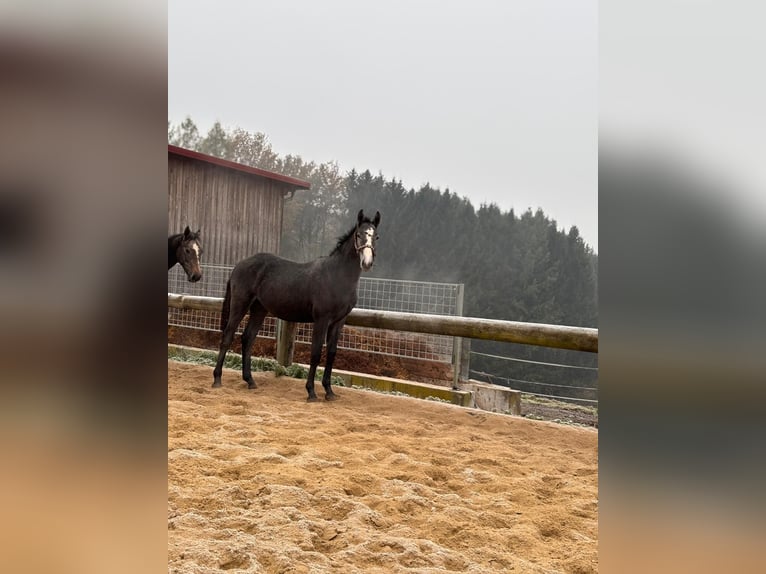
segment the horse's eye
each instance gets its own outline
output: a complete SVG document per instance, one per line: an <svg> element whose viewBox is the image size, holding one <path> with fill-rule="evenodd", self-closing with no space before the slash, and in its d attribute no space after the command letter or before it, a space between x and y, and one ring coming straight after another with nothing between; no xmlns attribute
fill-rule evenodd
<svg viewBox="0 0 766 574"><path fill-rule="evenodd" d="M192 253L191 252L191 250L189 248L185 248L185 252L188 254Z"/></svg>
<svg viewBox="0 0 766 574"><path fill-rule="evenodd" d="M376 235L375 238L376 242L379 238L379 235Z"/></svg>

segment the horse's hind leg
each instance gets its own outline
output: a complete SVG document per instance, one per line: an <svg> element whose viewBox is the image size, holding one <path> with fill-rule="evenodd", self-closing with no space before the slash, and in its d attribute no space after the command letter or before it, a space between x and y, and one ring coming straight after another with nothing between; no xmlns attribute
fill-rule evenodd
<svg viewBox="0 0 766 574"><path fill-rule="evenodd" d="M342 328L345 322L345 318L329 326L327 334L327 357L322 382L325 392L325 396L326 400L334 400L338 397L333 391L331 385L331 375L339 338Z"/></svg>
<svg viewBox="0 0 766 574"><path fill-rule="evenodd" d="M229 314L227 323L223 330L217 362L213 372L214 376L214 381L212 387L221 387L221 378L223 365L226 354L232 343L238 326L247 311L250 302L246 298L238 299L233 292L231 298Z"/></svg>
<svg viewBox="0 0 766 574"><path fill-rule="evenodd" d="M327 332L328 326L326 321L314 322L313 329L311 351L310 366L306 385L306 389L308 393L308 401L317 401L317 396L314 387L314 383L316 370L321 358L321 353Z"/></svg>
<svg viewBox="0 0 766 574"><path fill-rule="evenodd" d="M255 340L266 316L267 312L261 303L256 300L250 307L250 317L247 325L242 335L242 373L243 379L248 385L249 390L257 387L252 378L251 371L251 356Z"/></svg>

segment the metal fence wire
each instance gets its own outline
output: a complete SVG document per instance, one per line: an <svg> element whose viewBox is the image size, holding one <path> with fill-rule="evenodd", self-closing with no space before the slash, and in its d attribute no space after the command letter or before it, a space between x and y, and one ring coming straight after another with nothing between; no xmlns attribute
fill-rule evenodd
<svg viewBox="0 0 766 574"><path fill-rule="evenodd" d="M445 315L460 315L462 307L462 290L459 284L410 281L362 277L359 282L357 307L365 309ZM394 332L386 330L344 326L339 343L340 348L409 358L451 363L453 354L454 338L449 336ZM168 292L172 293L216 297L223 297L232 266L202 265L203 278L198 283L189 283L180 265L170 269L168 276ZM220 331L220 313L169 308L168 324L173 326ZM269 314L257 336L274 339L276 335L276 319ZM296 330L296 343L311 343L312 324L300 324ZM242 332L248 321L247 315L239 326L238 333Z"/></svg>

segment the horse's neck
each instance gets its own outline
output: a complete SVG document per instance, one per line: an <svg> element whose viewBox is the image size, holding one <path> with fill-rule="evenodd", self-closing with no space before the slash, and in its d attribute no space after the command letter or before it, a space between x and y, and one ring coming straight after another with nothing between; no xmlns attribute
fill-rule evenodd
<svg viewBox="0 0 766 574"><path fill-rule="evenodd" d="M336 266L341 273L358 283L361 273L361 268L359 263L359 259L354 248L353 237L341 246L341 248L327 259L329 264Z"/></svg>
<svg viewBox="0 0 766 574"><path fill-rule="evenodd" d="M177 255L177 249L180 243L181 236L180 234L174 235L168 238L168 270L172 267L178 262Z"/></svg>

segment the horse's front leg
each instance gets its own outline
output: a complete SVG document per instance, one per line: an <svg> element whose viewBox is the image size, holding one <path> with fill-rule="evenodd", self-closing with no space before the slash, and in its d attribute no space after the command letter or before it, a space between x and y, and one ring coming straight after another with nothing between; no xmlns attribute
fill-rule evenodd
<svg viewBox="0 0 766 574"><path fill-rule="evenodd" d="M256 300L250 307L250 318L246 327L242 335L242 375L243 379L247 384L249 389L255 389L257 386L252 377L251 370L251 359L254 343L267 313L266 309Z"/></svg>
<svg viewBox="0 0 766 574"><path fill-rule="evenodd" d="M326 394L325 396L326 400L336 400L337 396L333 391L331 385L331 375L339 338L342 328L345 322L345 317L330 326L327 333L327 355L326 364L323 376L322 383Z"/></svg>
<svg viewBox="0 0 766 574"><path fill-rule="evenodd" d="M328 329L328 325L327 321L315 322L313 327L311 351L310 366L306 385L306 389L308 393L308 401L312 402L318 400L314 387L315 376L317 367L320 361L322 348Z"/></svg>

